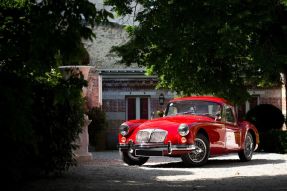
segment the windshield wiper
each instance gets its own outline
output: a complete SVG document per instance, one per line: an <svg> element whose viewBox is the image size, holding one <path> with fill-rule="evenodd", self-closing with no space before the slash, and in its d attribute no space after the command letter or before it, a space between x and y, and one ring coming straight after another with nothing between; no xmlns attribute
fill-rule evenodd
<svg viewBox="0 0 287 191"><path fill-rule="evenodd" d="M184 111L186 112L181 112L176 115L181 115L182 114L183 115L188 114L195 115L197 114L192 111Z"/></svg>

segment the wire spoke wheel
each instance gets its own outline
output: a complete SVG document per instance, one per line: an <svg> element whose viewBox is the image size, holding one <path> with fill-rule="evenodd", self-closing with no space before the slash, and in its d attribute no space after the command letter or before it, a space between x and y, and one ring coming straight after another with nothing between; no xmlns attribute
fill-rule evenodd
<svg viewBox="0 0 287 191"><path fill-rule="evenodd" d="M191 153L189 153L189 156L192 161L196 163L198 163L204 160L205 157L207 153L206 145L203 140L196 138L195 141L196 150Z"/></svg>
<svg viewBox="0 0 287 191"><path fill-rule="evenodd" d="M254 150L254 141L252 136L250 132L248 132L245 139L244 146L243 150L242 150L239 152L238 153L240 160L244 162L249 161L251 160Z"/></svg>
<svg viewBox="0 0 287 191"><path fill-rule="evenodd" d="M120 151L121 157L124 162L129 165L140 165L138 166L142 165L148 161L149 157L139 157L135 156L133 151L131 150L129 151Z"/></svg>
<svg viewBox="0 0 287 191"><path fill-rule="evenodd" d="M195 150L189 153L185 154L181 156L182 160L187 164L194 166L200 166L204 165L207 161L209 157L210 148L209 147L209 141L207 137L202 134L198 134L196 138L194 143L196 148Z"/></svg>
<svg viewBox="0 0 287 191"><path fill-rule="evenodd" d="M247 136L245 142L245 147L244 152L246 156L247 157L251 157L251 156L253 152L253 141L251 136Z"/></svg>

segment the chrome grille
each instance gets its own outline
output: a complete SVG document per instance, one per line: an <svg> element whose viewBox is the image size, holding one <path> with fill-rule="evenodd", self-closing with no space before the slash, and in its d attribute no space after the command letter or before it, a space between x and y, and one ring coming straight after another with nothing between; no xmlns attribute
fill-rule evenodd
<svg viewBox="0 0 287 191"><path fill-rule="evenodd" d="M146 130L141 130L137 133L136 137L136 141L139 143L155 143L159 143L164 142L165 139L167 134L167 131L158 129L144 129Z"/></svg>
<svg viewBox="0 0 287 191"><path fill-rule="evenodd" d="M167 131L161 130L156 130L152 132L149 142L157 143L164 142L165 138L167 134Z"/></svg>
<svg viewBox="0 0 287 191"><path fill-rule="evenodd" d="M148 142L150 137L150 132L148 131L140 131L137 133L136 140L136 141L140 143L143 142Z"/></svg>

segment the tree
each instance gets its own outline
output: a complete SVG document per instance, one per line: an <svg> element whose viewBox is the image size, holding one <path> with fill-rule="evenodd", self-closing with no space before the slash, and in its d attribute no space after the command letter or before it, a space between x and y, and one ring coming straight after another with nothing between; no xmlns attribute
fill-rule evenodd
<svg viewBox="0 0 287 191"><path fill-rule="evenodd" d="M1 151L6 155L1 158L2 165L0 169L5 175L5 180L14 181L20 181L35 173L59 173L76 164L72 150L76 148L75 143L82 126L84 110L83 106L82 87L87 84L85 80L73 77L66 81L62 79L61 75L58 70L59 65L80 65L88 59L87 52L82 44L83 39L93 39L95 35L92 30L93 26L100 22L107 22L108 12L96 9L95 5L86 0L1 0L0 5L0 103L1 112L0 119L1 133L0 142L4 147Z"/></svg>
<svg viewBox="0 0 287 191"><path fill-rule="evenodd" d="M66 65L81 64L82 57L86 56L86 52L83 46L82 39L88 39L92 40L95 36L92 29L96 23L107 21L107 17L111 15L104 10L97 10L95 5L86 0L43 0L39 1L33 0L5 0L0 3L1 9L0 17L1 25L0 51L2 53L0 57L1 65L1 70L11 71L12 67L18 71L36 72L43 73L58 65ZM59 63L56 62L56 58L61 58Z"/></svg>
<svg viewBox="0 0 287 191"><path fill-rule="evenodd" d="M139 22L138 26L127 27L131 39L125 44L112 49L122 57L121 62L127 64L136 63L147 68L148 73L156 73L159 77L159 86L171 89L183 94L212 94L227 98L236 103L240 103L248 98L248 88L261 86L265 87L281 83L280 73L287 74L287 67L286 63L287 49L286 43L287 37L287 0L268 0L264 1L246 0L241 1L237 0L203 0L199 1L189 0L169 0L165 1L155 0L126 0L122 1L112 0L106 0L106 4L114 6L114 11L121 15L131 14L135 9L137 10L135 20Z"/></svg>

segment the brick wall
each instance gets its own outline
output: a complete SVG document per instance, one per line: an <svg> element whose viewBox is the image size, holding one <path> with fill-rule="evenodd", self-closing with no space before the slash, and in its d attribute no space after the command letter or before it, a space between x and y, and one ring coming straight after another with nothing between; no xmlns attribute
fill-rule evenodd
<svg viewBox="0 0 287 191"><path fill-rule="evenodd" d="M117 25L111 26L101 25L100 26L96 26L93 31L96 35L96 39L92 41L84 41L84 44L86 48L89 53L90 59L90 65L94 66L97 69L128 68L123 64L114 64L120 59L115 53L111 53L110 51L113 46L115 46L123 44L128 41L128 35L121 25ZM130 67L134 68L138 68L137 64Z"/></svg>
<svg viewBox="0 0 287 191"><path fill-rule="evenodd" d="M101 86L100 77L98 73L95 69L92 69L89 74L88 83L87 91L88 105L89 108L96 107L100 107L101 105L100 94L101 90Z"/></svg>
<svg viewBox="0 0 287 191"><path fill-rule="evenodd" d="M280 88L263 89L254 89L250 91L251 96L252 95L256 95L259 96L259 104L271 104L277 107L281 110L282 110L282 89L279 87Z"/></svg>
<svg viewBox="0 0 287 191"><path fill-rule="evenodd" d="M109 112L125 112L126 110L126 106L125 99L104 99L102 108L103 108L104 111Z"/></svg>
<svg viewBox="0 0 287 191"><path fill-rule="evenodd" d="M282 100L279 98L272 98L268 97L266 98L262 97L261 99L260 97L260 104L271 104L275 106L280 109L281 109L282 105Z"/></svg>

